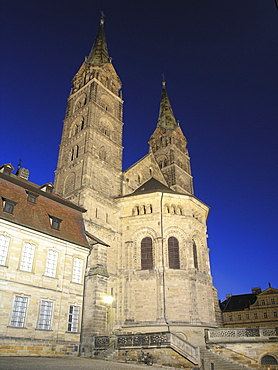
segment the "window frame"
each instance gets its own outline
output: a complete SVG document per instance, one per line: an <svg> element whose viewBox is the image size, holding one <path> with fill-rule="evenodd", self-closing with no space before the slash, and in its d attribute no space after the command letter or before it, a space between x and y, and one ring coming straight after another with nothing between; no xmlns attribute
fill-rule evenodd
<svg viewBox="0 0 278 370"><path fill-rule="evenodd" d="M17 204L18 203L9 199L5 198L2 197L3 203L3 212L13 215L14 213L14 209Z"/></svg>
<svg viewBox="0 0 278 370"><path fill-rule="evenodd" d="M73 261L72 276L72 282L80 284L82 284L83 266L83 259L79 257L73 257Z"/></svg>
<svg viewBox="0 0 278 370"><path fill-rule="evenodd" d="M20 328L24 328L24 327L26 316L28 301L28 297L23 296L19 295L15 295L14 298L12 312L11 317L10 326Z"/></svg>
<svg viewBox="0 0 278 370"><path fill-rule="evenodd" d="M154 268L153 247L153 243L152 238L148 236L149 237L144 237L141 241L141 270L151 270Z"/></svg>
<svg viewBox="0 0 278 370"><path fill-rule="evenodd" d="M58 231L60 231L60 227L61 225L62 219L60 219L57 217L49 215L50 222L51 228L52 229Z"/></svg>
<svg viewBox="0 0 278 370"><path fill-rule="evenodd" d="M195 240L193 240L193 260L194 268L197 270L199 270L198 256L197 247Z"/></svg>
<svg viewBox="0 0 278 370"><path fill-rule="evenodd" d="M57 252L55 249L48 249L46 262L45 271L44 275L50 277L55 278L57 273L58 254L58 250ZM51 252L53 256L55 256L54 258L51 256Z"/></svg>
<svg viewBox="0 0 278 370"><path fill-rule="evenodd" d="M169 268L172 269L180 269L180 261L179 246L179 242L177 238L172 236L168 238L168 256Z"/></svg>
<svg viewBox="0 0 278 370"><path fill-rule="evenodd" d="M5 266L6 264L7 257L10 243L11 238L9 236L2 234L0 236L0 265Z"/></svg>
<svg viewBox="0 0 278 370"><path fill-rule="evenodd" d="M69 308L68 318L67 329L68 332L76 333L79 332L79 321L80 307L75 305L70 305Z"/></svg>
<svg viewBox="0 0 278 370"><path fill-rule="evenodd" d="M53 305L53 301L42 299L41 302L40 306L40 310L38 319L37 328L39 330L51 330L52 319Z"/></svg>
<svg viewBox="0 0 278 370"><path fill-rule="evenodd" d="M33 205L36 204L37 200L37 199L39 195L31 192L30 191L26 191L27 193L27 201L28 203Z"/></svg>
<svg viewBox="0 0 278 370"><path fill-rule="evenodd" d="M21 259L20 266L19 268L21 271L32 272L36 246L33 244L28 242L24 242Z"/></svg>

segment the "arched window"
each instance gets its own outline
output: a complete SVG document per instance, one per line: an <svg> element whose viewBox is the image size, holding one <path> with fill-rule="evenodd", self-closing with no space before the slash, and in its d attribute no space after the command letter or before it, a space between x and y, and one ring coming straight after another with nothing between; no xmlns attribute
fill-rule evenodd
<svg viewBox="0 0 278 370"><path fill-rule="evenodd" d="M170 237L168 240L168 248L169 264L169 268L174 269L180 269L180 265L179 248L179 243L176 237Z"/></svg>
<svg viewBox="0 0 278 370"><path fill-rule="evenodd" d="M103 161L106 161L107 157L106 151L104 147L101 147L99 154L99 159Z"/></svg>
<svg viewBox="0 0 278 370"><path fill-rule="evenodd" d="M198 262L197 249L195 241L193 239L193 255L194 269L195 267L198 271Z"/></svg>
<svg viewBox="0 0 278 370"><path fill-rule="evenodd" d="M277 365L278 363L277 359L273 356L269 355L266 355L262 357L261 361L261 365Z"/></svg>
<svg viewBox="0 0 278 370"><path fill-rule="evenodd" d="M70 173L66 179L65 183L65 187L64 191L66 195L72 192L75 188L75 173Z"/></svg>
<svg viewBox="0 0 278 370"><path fill-rule="evenodd" d="M153 260L152 243L152 239L149 237L145 237L141 242L141 269L144 270L148 270L153 269Z"/></svg>

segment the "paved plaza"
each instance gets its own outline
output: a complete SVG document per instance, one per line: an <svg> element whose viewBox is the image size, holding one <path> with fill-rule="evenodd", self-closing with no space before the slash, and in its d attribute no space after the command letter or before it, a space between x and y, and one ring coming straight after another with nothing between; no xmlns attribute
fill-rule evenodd
<svg viewBox="0 0 278 370"><path fill-rule="evenodd" d="M152 368L157 370L160 369L173 369L173 368L156 365L150 367L146 365L142 365L131 363L122 363L109 361L90 359L85 358L67 357L0 357L0 369L3 370L65 370L73 369L76 370L118 370L147 369Z"/></svg>

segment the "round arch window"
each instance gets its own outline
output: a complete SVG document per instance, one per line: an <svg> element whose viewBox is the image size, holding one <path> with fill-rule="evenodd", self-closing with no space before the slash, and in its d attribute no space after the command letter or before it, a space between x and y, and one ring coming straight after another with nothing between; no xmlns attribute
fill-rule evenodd
<svg viewBox="0 0 278 370"><path fill-rule="evenodd" d="M277 359L273 356L269 355L266 355L262 357L261 361L261 365L277 365L278 363Z"/></svg>

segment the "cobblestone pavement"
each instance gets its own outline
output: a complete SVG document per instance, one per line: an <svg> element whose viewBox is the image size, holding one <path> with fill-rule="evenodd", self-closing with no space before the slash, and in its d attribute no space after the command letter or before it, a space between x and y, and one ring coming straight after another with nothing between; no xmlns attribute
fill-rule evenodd
<svg viewBox="0 0 278 370"><path fill-rule="evenodd" d="M109 361L90 359L85 358L67 357L57 357L53 358L43 357L0 357L0 370L65 370L71 369L78 370L121 370L144 369L142 368L148 369L159 370L172 369L174 368L155 365L151 367L146 365L142 365L131 363L121 363Z"/></svg>

